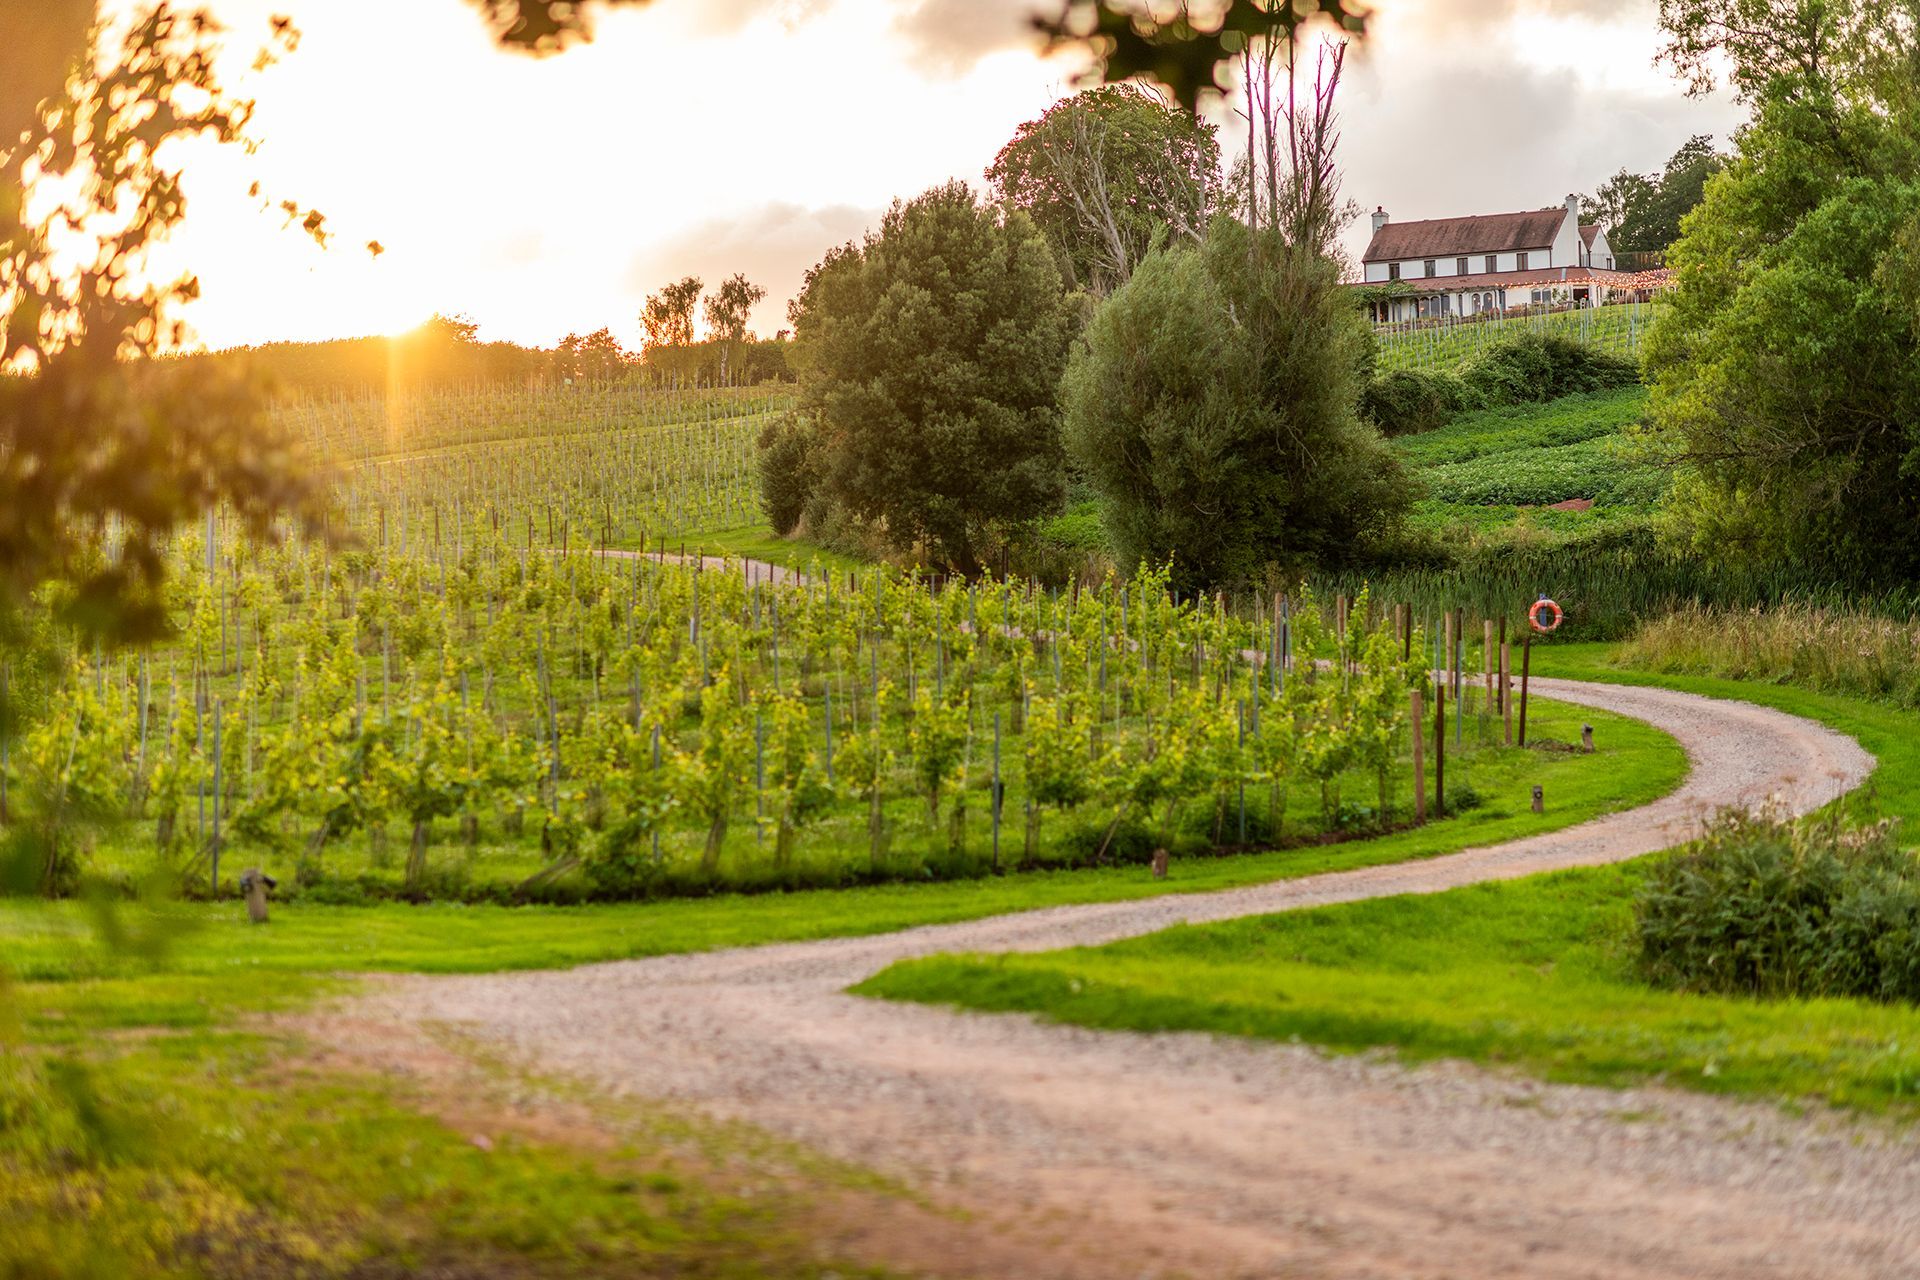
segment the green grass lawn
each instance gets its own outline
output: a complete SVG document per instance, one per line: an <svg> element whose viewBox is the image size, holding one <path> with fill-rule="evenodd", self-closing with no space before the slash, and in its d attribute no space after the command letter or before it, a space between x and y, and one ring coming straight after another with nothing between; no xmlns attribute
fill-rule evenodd
<svg viewBox="0 0 1920 1280"><path fill-rule="evenodd" d="M806 1193L795 1188L747 1196L641 1118L607 1117L613 1140L588 1148L517 1123L539 1085L506 1079L444 1097L406 1075L373 1077L309 1062L285 1034L233 1029L234 1015L277 1007L312 994L317 984L282 974L271 982L195 979L26 986L27 1043L0 1034L0 1276L53 1280L437 1275L538 1277L851 1277L881 1273L827 1258L789 1224L806 1212Z"/></svg>
<svg viewBox="0 0 1920 1280"><path fill-rule="evenodd" d="M1625 945L1633 896L1644 862L1196 927L1183 927L1107 946L1036 955L934 957L893 966L860 988L866 994L1002 1011L1020 1010L1082 1025L1140 1030L1194 1030L1307 1041L1338 1050L1386 1049L1411 1060L1451 1057L1511 1066L1548 1078L1624 1085L1653 1079L1697 1089L1790 1100L1808 1098L1907 1117L1920 1115L1920 1009L1850 1000L1762 1001L1653 990L1635 979ZM1534 651L1536 674L1668 687L1746 700L1817 719L1856 738L1880 760L1870 791L1850 803L1866 815L1920 816L1920 715L1864 701L1776 686L1626 672L1608 666L1604 646L1548 645Z"/></svg>

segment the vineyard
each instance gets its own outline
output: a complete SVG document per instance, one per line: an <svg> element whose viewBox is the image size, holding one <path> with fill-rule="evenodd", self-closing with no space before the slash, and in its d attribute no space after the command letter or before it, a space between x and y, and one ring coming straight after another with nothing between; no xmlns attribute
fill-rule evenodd
<svg viewBox="0 0 1920 1280"><path fill-rule="evenodd" d="M1557 311L1544 308L1488 313L1482 315L1437 317L1375 326L1378 369L1383 372L1405 369L1455 369L1499 341L1520 332L1535 332L1568 338L1622 357L1638 358L1648 328L1664 308L1664 304L1635 302Z"/></svg>
<svg viewBox="0 0 1920 1280"><path fill-rule="evenodd" d="M1411 820L1411 698L1436 660L1455 667L1454 805L1470 802L1464 770L1505 739L1480 678L1464 675L1464 642L1446 660L1408 613L1369 602L1175 600L1156 573L1053 592L1023 581L929 581L886 571L770 575L618 553L528 551L477 516L466 530L443 527L439 554L373 548L342 553L322 544L181 543L180 641L153 655L76 659L67 671L13 674L32 726L6 753L8 820L46 826L49 886L70 888L85 866L132 880L162 865L202 891L262 864L309 892L563 899L961 876L1017 867L1062 866L1376 832ZM64 829L76 813L97 814L106 837L95 842Z"/></svg>
<svg viewBox="0 0 1920 1280"><path fill-rule="evenodd" d="M338 503L351 532L370 544L434 553L446 538L462 538L476 519L525 546L636 546L645 538L740 526L759 519L753 483L754 442L766 421L789 405L790 396L779 387L661 390L633 381L550 387L483 387L457 391L295 401L277 408L279 423L338 475Z"/></svg>

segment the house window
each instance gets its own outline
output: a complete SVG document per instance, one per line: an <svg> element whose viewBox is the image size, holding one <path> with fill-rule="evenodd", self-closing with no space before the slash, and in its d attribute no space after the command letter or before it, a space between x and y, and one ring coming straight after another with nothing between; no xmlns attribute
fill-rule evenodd
<svg viewBox="0 0 1920 1280"><path fill-rule="evenodd" d="M1436 264L1436 260L1424 260L1424 276L1431 279L1437 275Z"/></svg>
<svg viewBox="0 0 1920 1280"><path fill-rule="evenodd" d="M1460 275L1465 275L1470 274L1470 268L1469 259L1465 257L1459 257L1456 262L1456 273Z"/></svg>
<svg viewBox="0 0 1920 1280"><path fill-rule="evenodd" d="M1487 255L1484 262L1484 270L1489 274L1498 272L1498 259L1497 255Z"/></svg>
<svg viewBox="0 0 1920 1280"><path fill-rule="evenodd" d="M1516 270L1527 270L1529 256L1527 252L1523 251L1516 254Z"/></svg>
<svg viewBox="0 0 1920 1280"><path fill-rule="evenodd" d="M1388 264L1388 279L1395 282L1401 278L1401 271L1399 262L1393 262Z"/></svg>
<svg viewBox="0 0 1920 1280"><path fill-rule="evenodd" d="M1606 260L1606 269L1610 270L1614 270L1614 259L1612 256L1608 256Z"/></svg>

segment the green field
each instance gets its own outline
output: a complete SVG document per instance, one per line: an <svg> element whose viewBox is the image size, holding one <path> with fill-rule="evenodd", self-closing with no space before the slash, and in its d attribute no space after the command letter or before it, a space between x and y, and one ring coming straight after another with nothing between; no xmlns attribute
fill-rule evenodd
<svg viewBox="0 0 1920 1280"><path fill-rule="evenodd" d="M1491 315L1483 317L1428 320L1376 327L1377 365L1382 372L1402 369L1453 370L1503 338L1519 332L1536 332L1566 337L1623 357L1637 358L1649 327L1664 309L1664 303L1631 303L1563 311Z"/></svg>
<svg viewBox="0 0 1920 1280"><path fill-rule="evenodd" d="M1647 391L1641 386L1568 397L1556 401L1469 412L1435 431L1399 437L1392 446L1427 488L1412 523L1449 541L1475 541L1506 533L1519 538L1531 533L1559 540L1646 526L1666 483L1665 473L1634 461L1627 434L1645 413ZM1554 509L1574 499L1583 510Z"/></svg>

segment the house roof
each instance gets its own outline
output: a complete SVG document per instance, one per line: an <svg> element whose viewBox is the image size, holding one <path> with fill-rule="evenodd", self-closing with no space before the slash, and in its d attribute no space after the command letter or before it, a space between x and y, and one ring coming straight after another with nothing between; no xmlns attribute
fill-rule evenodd
<svg viewBox="0 0 1920 1280"><path fill-rule="evenodd" d="M1549 284L1604 285L1613 288L1654 287L1640 282L1650 273L1634 273L1568 266L1493 273L1478 273L1403 280L1394 283L1404 285L1410 293L1470 292L1475 290L1522 287ZM1354 282L1350 287L1363 288L1379 288L1388 282Z"/></svg>
<svg viewBox="0 0 1920 1280"><path fill-rule="evenodd" d="M1418 259L1550 248L1566 216L1565 205L1516 213L1481 215L1406 222L1388 222L1375 232L1362 261Z"/></svg>
<svg viewBox="0 0 1920 1280"><path fill-rule="evenodd" d="M1600 228L1598 224L1586 224L1579 227L1580 236L1585 247L1591 249Z"/></svg>

